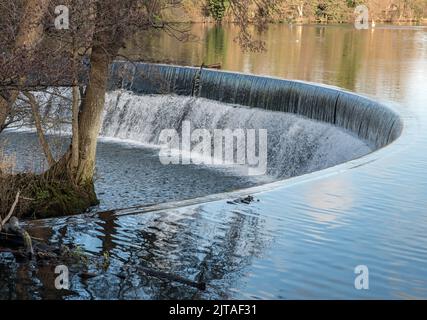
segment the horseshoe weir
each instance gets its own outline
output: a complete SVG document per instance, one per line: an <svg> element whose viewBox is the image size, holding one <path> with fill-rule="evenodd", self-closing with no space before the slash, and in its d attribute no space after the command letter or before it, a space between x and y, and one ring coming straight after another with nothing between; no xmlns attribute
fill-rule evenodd
<svg viewBox="0 0 427 320"><path fill-rule="evenodd" d="M371 142L377 149L385 146L400 136L403 126L402 121L398 115L383 104L361 96L335 88L296 81L292 81L274 78L198 68L148 64L140 63L134 64L116 62L112 68L112 78L109 89L123 89L131 91L137 94L166 94L170 93L186 96L194 96L231 104L295 114L311 119L328 123L350 131L362 139Z"/></svg>

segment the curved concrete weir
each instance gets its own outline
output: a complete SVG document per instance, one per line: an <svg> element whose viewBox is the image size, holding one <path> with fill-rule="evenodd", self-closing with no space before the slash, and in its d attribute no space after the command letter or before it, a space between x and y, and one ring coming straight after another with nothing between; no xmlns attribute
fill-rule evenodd
<svg viewBox="0 0 427 320"><path fill-rule="evenodd" d="M123 62L116 62L112 68L112 75L109 86L110 90L124 89L139 95L162 95L175 94L181 96L194 96L207 99L254 108L291 113L338 127L347 130L362 140L369 142L373 149L379 149L389 144L399 137L403 130L403 121L397 113L384 104L373 100L338 88L311 83L222 71L201 69L192 67L185 67L142 63L130 64ZM123 215L181 207L240 196L250 193L264 192L283 185L282 181L267 183L261 186L186 200L132 208L116 210L117 215ZM283 178L294 177L285 184L303 181L306 177L295 177L301 174L278 177ZM322 169L329 167L325 165ZM308 171L300 174L312 172ZM115 104L112 109L116 108Z"/></svg>
<svg viewBox="0 0 427 320"><path fill-rule="evenodd" d="M383 147L398 138L402 132L403 124L399 116L383 104L355 94L335 88L297 81L291 81L282 79L228 72L176 66L145 64L146 63L130 64L123 62L118 62L113 65L110 89L126 89L138 94L162 94L171 93L188 96L192 95L222 102L275 111L279 111L297 114L312 119L332 124L352 132L362 139L370 141L378 148Z"/></svg>

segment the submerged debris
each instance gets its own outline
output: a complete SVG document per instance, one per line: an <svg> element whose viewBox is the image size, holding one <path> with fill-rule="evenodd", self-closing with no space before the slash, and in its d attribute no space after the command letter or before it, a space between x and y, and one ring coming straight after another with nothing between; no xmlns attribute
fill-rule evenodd
<svg viewBox="0 0 427 320"><path fill-rule="evenodd" d="M7 251L11 253L18 259L25 259L26 262L35 261L42 264L55 264L78 265L80 270L83 263L83 271L79 271L79 277L85 280L98 276L99 274L87 271L87 265L91 262L85 251L80 246L50 245L43 243L42 239L32 238L27 231L22 228L17 217L13 216L13 212L19 200L20 192L18 192L14 203L8 215L2 220L0 218L0 252ZM206 290L206 283L198 279L198 281L189 280L177 275L142 266L138 269L145 275L173 282L176 282L202 290ZM95 263L99 268L105 272L109 268L110 262L110 256L108 252L104 252L102 258L102 263ZM239 200L246 203L253 201L253 197L248 196L244 199Z"/></svg>
<svg viewBox="0 0 427 320"><path fill-rule="evenodd" d="M80 263L87 263L88 260L86 255L80 247L76 247L63 245L57 246L50 245L43 243L41 239L31 237L29 233L21 227L18 218L14 217L11 217L8 223L4 224L2 229L0 232L0 248L2 252L10 252L17 258L29 261L33 260L37 262L52 262L56 263L59 261L73 264Z"/></svg>
<svg viewBox="0 0 427 320"><path fill-rule="evenodd" d="M104 252L102 257L96 257L88 256L80 246L66 245L50 245L30 237L28 233L19 226L19 220L13 216L0 233L0 252L10 252L23 263L27 263L34 261L40 264L49 264L56 265L63 264L76 267L75 271L82 280L88 280L99 276L102 272L106 272L110 264L110 256L108 252ZM153 277L172 282L176 282L182 284L202 290L206 290L206 283L200 279L194 281L187 279L175 274L158 270L145 266L139 266L138 271L149 277ZM94 265L98 271L91 272L87 271L89 265ZM117 274L118 277L125 278L125 275Z"/></svg>
<svg viewBox="0 0 427 320"><path fill-rule="evenodd" d="M255 201L255 198L253 196L249 195L248 196L241 198L236 199L231 201L227 201L228 204L249 204ZM259 199L257 199L256 202L259 202Z"/></svg>
<svg viewBox="0 0 427 320"><path fill-rule="evenodd" d="M27 231L20 227L19 220L15 217L11 217L8 223L4 224L0 239L2 238L6 241L8 240L13 242L16 244L21 243L24 248L26 254L30 259L34 255L34 251L31 238Z"/></svg>
<svg viewBox="0 0 427 320"><path fill-rule="evenodd" d="M81 272L79 275L80 278L85 279L89 279L93 278L97 276L97 274L89 272Z"/></svg>

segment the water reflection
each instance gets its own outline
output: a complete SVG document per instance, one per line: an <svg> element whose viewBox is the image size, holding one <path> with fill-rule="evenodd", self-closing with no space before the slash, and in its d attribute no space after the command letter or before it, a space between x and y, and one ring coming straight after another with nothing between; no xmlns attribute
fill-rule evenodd
<svg viewBox="0 0 427 320"><path fill-rule="evenodd" d="M191 33L195 35L197 40L186 42L182 42L159 31L155 33L143 33L131 40L123 53L128 56L145 60L164 61L177 64L194 65L221 63L223 69L278 76L293 79L298 79L336 85L355 91L375 94L379 92L391 99L401 100L405 90L395 90L406 86L411 79L411 74L406 71L413 61L425 64L426 52L425 36L427 28L419 27L410 28L406 27L381 27L371 30L357 30L350 26L301 26L273 25L258 37L267 42L267 51L263 53L244 53L234 39L238 29L231 25L224 28L202 24L192 26Z"/></svg>
<svg viewBox="0 0 427 320"><path fill-rule="evenodd" d="M143 216L116 217L113 212L105 212L95 218L81 217L73 217L58 221L39 221L34 223L32 234L49 238L53 244L72 243L83 246L89 257L87 264L71 271L71 291L65 293L54 289L54 265L34 265L11 263L14 259L10 256L4 256L0 263L1 274L8 277L2 280L1 284L10 286L1 288L0 297L25 298L111 298L128 299L145 298L156 299L175 298L179 299L230 298L229 292L246 267L251 264L253 258L259 256L271 240L271 235L264 235L264 220L258 217L256 213L240 211L240 206L219 206L216 215L212 216L199 207L188 210L177 210ZM160 271L184 277L197 282L203 281L208 284L208 289L204 292L169 280L147 275L144 268ZM79 276L82 271L96 273L96 278L84 279ZM107 252L109 257L107 265L103 262Z"/></svg>
<svg viewBox="0 0 427 320"><path fill-rule="evenodd" d="M353 205L354 201L352 190L351 181L338 177L331 181L315 181L310 185L311 191L307 192L306 197L306 204L312 208L309 213L315 221L321 224L325 224L331 227L339 226L342 222L341 219L343 212L347 212ZM344 190L347 192L342 192Z"/></svg>
<svg viewBox="0 0 427 320"><path fill-rule="evenodd" d="M349 27L328 27L314 26L300 27L274 26L261 36L267 41L269 51L263 54L243 53L233 41L233 27L222 29L199 25L192 30L200 36L201 41L181 44L165 36L144 35L129 44L127 52L145 57L159 57L183 64L194 64L222 62L224 69L261 73L338 85L359 92L402 103L401 110L408 109L420 123L417 133L398 143L407 143L408 147L380 157L372 163L328 177L274 190L257 196L261 201L250 205L232 205L220 202L199 206L131 216L116 216L111 211L97 217L83 216L32 223L31 234L55 243L73 243L81 245L91 258L86 266L72 269L71 292L54 291L51 265L22 264L7 252L0 252L0 298L130 298L186 298L190 299L219 298L427 298L426 177L426 133L427 34L424 28L377 28L373 31L356 31ZM177 283L144 274L143 267L176 274L194 281L199 279L208 282L205 292ZM354 290L354 267L360 264L369 265L371 289L367 291ZM78 274L83 270L96 273L97 277L84 280ZM105 251L110 256L109 265L103 265ZM144 53L131 51L144 43Z"/></svg>

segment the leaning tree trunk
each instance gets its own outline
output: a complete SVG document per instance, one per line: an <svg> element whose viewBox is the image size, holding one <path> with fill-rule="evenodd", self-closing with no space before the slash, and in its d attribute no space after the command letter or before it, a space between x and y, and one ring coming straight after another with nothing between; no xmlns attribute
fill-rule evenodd
<svg viewBox="0 0 427 320"><path fill-rule="evenodd" d="M49 6L50 0L27 0L25 6L19 30L15 42L13 56L16 60L16 64L30 64L33 58L34 52L43 35L43 18ZM23 85L25 81L25 75L18 75L17 84L18 89L3 93L3 98L0 94L0 132L5 128L7 119L18 96L19 92L19 87Z"/></svg>
<svg viewBox="0 0 427 320"><path fill-rule="evenodd" d="M55 164L55 160L51 151L43 129L42 120L40 116L40 109L36 99L34 95L29 92L22 93L28 98L32 111L34 122L36 128L39 141L44 153L48 163L49 167L53 166Z"/></svg>
<svg viewBox="0 0 427 320"><path fill-rule="evenodd" d="M91 60L91 68L89 77L89 81L82 103L79 119L79 159L76 172L74 172L75 176L75 182L79 185L84 185L93 184L93 180L95 165L97 144L97 140L101 127L102 113L104 108L109 72L109 66L111 61L109 56L101 46L97 46L92 49Z"/></svg>

